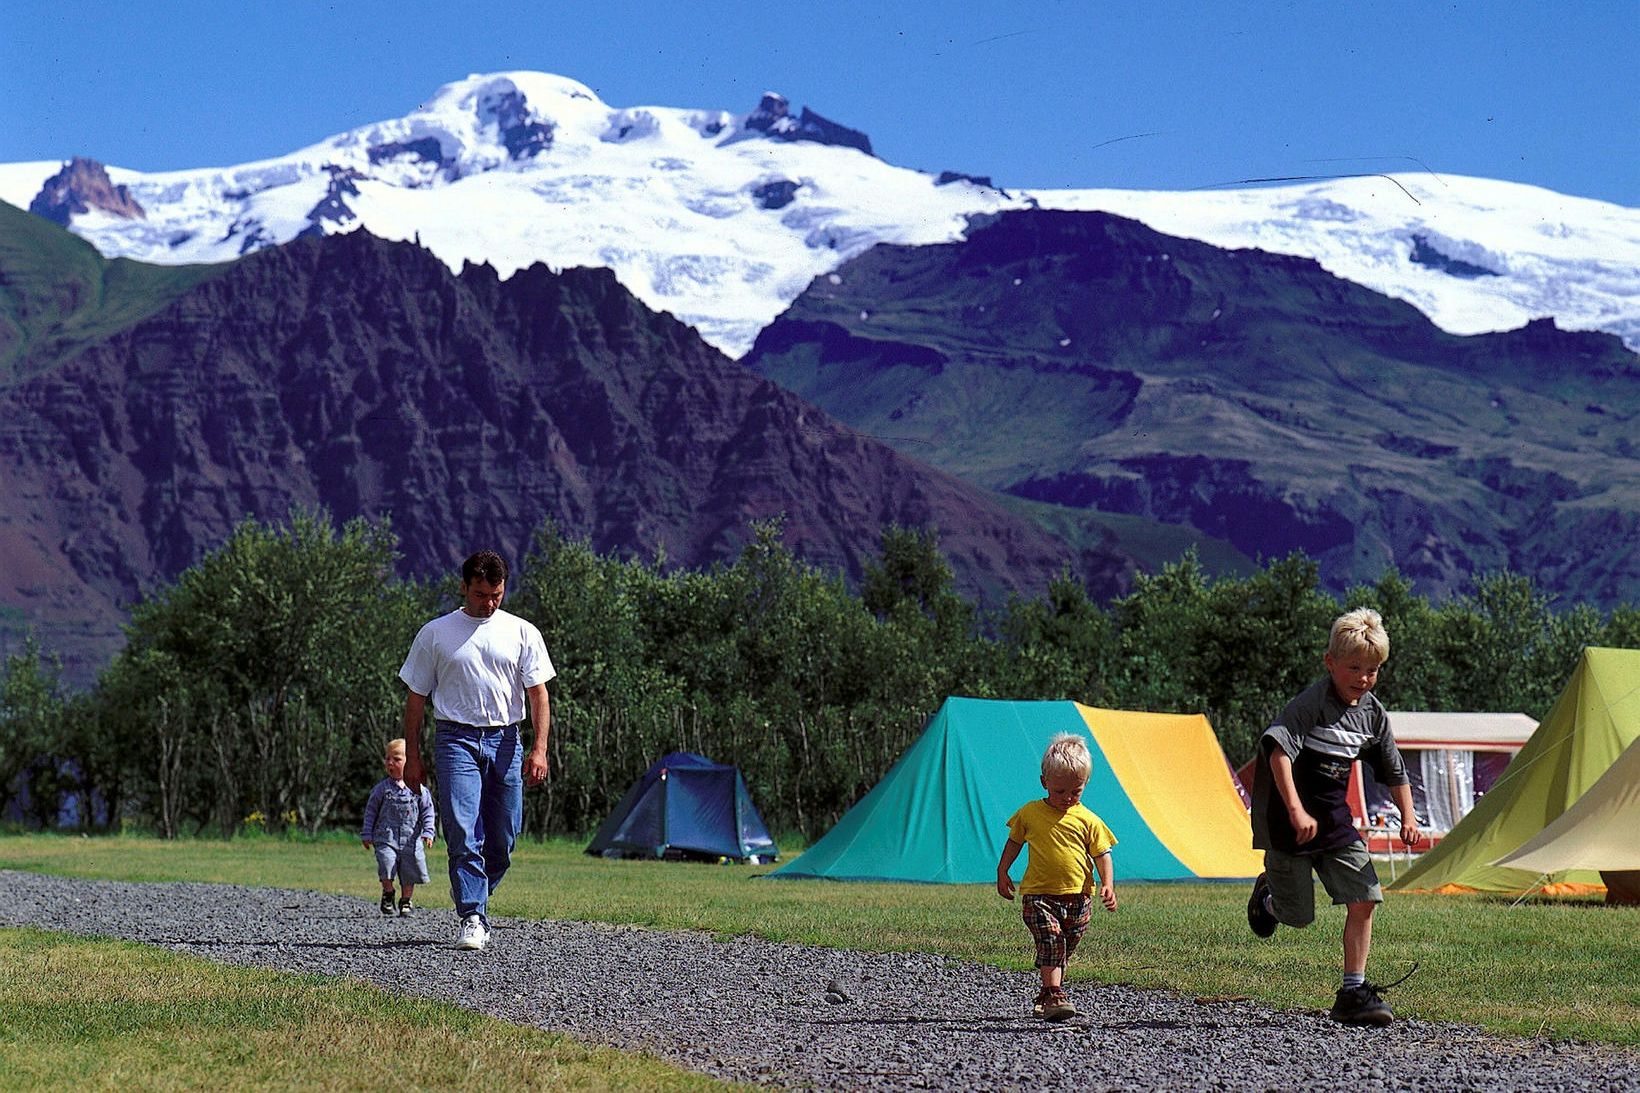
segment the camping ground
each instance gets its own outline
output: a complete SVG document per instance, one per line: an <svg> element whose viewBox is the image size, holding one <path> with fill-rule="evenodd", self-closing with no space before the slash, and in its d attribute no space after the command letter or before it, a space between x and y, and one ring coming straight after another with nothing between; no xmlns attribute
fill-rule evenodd
<svg viewBox="0 0 1640 1093"><path fill-rule="evenodd" d="M1028 955L1014 909L985 886L845 883L753 879L771 868L614 861L587 857L580 842L524 842L509 882L497 893L495 912L507 916L617 923L877 951L919 951L1026 972ZM1415 960L1421 967L1393 996L1403 1016L1476 1025L1505 1035L1640 1044L1640 911L1577 900L1535 900L1516 905L1502 898L1391 893L1376 928L1371 975L1392 980ZM1118 860L1119 913L1099 917L1071 971L1073 983L1118 983L1171 989L1201 997L1244 995L1277 1009L1316 1010L1331 1000L1341 916L1325 910L1317 928L1256 942L1245 929L1243 886L1230 884L1122 884ZM369 858L350 837L163 841L134 835L84 839L51 834L0 837L0 868L127 881L200 881L310 889L372 897L375 884ZM428 915L448 907L437 884L423 890Z"/></svg>

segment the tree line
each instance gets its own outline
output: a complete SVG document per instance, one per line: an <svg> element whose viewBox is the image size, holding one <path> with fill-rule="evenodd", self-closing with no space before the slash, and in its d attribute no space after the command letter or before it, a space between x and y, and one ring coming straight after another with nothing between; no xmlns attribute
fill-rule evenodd
<svg viewBox="0 0 1640 1093"><path fill-rule="evenodd" d="M782 543L779 523L763 523L734 562L699 571L601 554L546 527L514 570L505 607L540 626L560 675L551 685L550 782L526 796L528 834L588 834L641 772L665 752L685 749L739 765L771 829L816 838L882 777L948 695L1014 699L1071 699L1095 706L1207 714L1231 762L1241 763L1284 702L1318 676L1329 623L1340 611L1369 605L1384 614L1393 649L1377 690L1390 709L1547 712L1586 644L1640 648L1640 607L1555 609L1527 578L1506 572L1481 576L1467 593L1433 604L1394 571L1339 598L1320 588L1316 563L1297 553L1244 576L1211 577L1189 552L1106 605L1092 601L1079 581L1063 573L1040 595L985 609L961 596L932 532L890 527L857 589L798 560ZM67 801L82 829L140 828L166 837L260 829L309 832L356 825L386 740L398 735L404 694L396 673L418 627L457 603L455 579L398 579L391 528L357 519L337 529L324 513L297 512L282 526L244 522L223 546L133 608L127 644L88 691L69 692L50 653L32 641L6 661L0 681L0 809L39 826L58 826Z"/></svg>

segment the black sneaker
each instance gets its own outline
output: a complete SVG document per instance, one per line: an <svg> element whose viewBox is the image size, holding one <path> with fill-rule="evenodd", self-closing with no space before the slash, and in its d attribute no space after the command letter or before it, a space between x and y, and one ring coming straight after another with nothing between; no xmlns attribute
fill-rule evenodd
<svg viewBox="0 0 1640 1093"><path fill-rule="evenodd" d="M394 893L390 890L383 892L380 901L380 910L383 915L393 915L396 913Z"/></svg>
<svg viewBox="0 0 1640 1093"><path fill-rule="evenodd" d="M1339 989L1329 1015L1333 1020L1348 1025L1383 1027L1392 1023L1394 1016L1392 1009L1380 996L1378 987L1370 983L1365 983L1358 987Z"/></svg>
<svg viewBox="0 0 1640 1093"><path fill-rule="evenodd" d="M414 910L414 905L411 898L406 896L401 898L398 903L398 915L406 917L410 916Z"/></svg>
<svg viewBox="0 0 1640 1093"><path fill-rule="evenodd" d="M1261 872L1256 881L1247 905L1247 915L1249 924L1253 932L1260 938L1268 938L1273 935L1278 924L1277 919L1265 906L1265 901L1270 892L1266 874Z"/></svg>
<svg viewBox="0 0 1640 1093"><path fill-rule="evenodd" d="M1415 961L1405 974L1391 983L1380 985L1365 983L1359 987L1342 989L1337 992L1334 1004L1330 1012L1332 1019L1344 1024L1383 1027L1393 1022L1394 1016L1392 1009L1381 997L1380 992L1398 986L1412 976L1420 966Z"/></svg>

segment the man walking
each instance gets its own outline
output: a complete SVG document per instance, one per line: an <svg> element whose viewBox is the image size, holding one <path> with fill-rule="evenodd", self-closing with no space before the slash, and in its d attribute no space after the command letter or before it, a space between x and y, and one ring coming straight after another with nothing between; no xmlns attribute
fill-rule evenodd
<svg viewBox="0 0 1640 1093"><path fill-rule="evenodd" d="M439 810L446 840L452 896L460 923L455 948L481 951L490 938L486 903L508 869L523 813L523 787L539 785L546 777L550 714L546 684L556 674L537 626L500 608L509 571L505 559L491 550L469 556L461 568L461 607L423 625L399 674L408 689L402 729L406 744L405 783L415 791L425 779L420 739L429 698L436 723L433 748ZM519 732L527 703L534 736L528 755L523 754Z"/></svg>

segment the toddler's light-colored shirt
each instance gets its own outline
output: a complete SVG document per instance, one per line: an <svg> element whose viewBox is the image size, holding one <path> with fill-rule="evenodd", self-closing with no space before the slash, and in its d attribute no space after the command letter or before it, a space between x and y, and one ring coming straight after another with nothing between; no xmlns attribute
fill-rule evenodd
<svg viewBox="0 0 1640 1093"><path fill-rule="evenodd" d="M411 791L402 780L383 778L373 788L366 805L360 831L361 838L381 846L400 848L414 847L418 839L429 840L435 837L435 810L429 788L423 784L418 791Z"/></svg>

